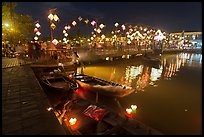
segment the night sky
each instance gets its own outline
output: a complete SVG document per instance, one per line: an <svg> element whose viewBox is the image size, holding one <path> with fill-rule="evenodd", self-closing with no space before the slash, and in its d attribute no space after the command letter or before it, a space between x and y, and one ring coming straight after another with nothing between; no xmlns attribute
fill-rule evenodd
<svg viewBox="0 0 204 137"><path fill-rule="evenodd" d="M86 25L82 22L79 22L78 17L80 16L84 19L88 19L91 21L97 18L100 25L102 23L106 25L104 32L107 32L113 29L116 22L120 24L135 25L146 25L154 27L159 28L167 32L193 31L202 31L202 2L17 2L17 6L15 10L17 13L30 15L33 17L33 21L39 20L41 27L41 32L45 37L50 35L49 24L47 17L49 14L49 9L57 8L55 13L60 17L60 22L56 23L56 28L53 34L61 37L63 36L62 32L65 25L70 25L73 20L77 21L79 24L69 33L75 33L77 28L81 28L84 35L89 35L91 32L91 25Z"/></svg>

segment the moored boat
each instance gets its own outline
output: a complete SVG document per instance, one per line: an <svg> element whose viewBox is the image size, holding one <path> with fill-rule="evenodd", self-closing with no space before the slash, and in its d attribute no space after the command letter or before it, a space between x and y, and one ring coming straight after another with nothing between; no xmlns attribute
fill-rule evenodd
<svg viewBox="0 0 204 137"><path fill-rule="evenodd" d="M112 82L107 81L105 80L90 76L82 74L78 74L74 76L75 81L78 83L80 89L89 92L96 93L100 95L115 97L123 97L128 95L134 92L135 90L131 87L119 84Z"/></svg>
<svg viewBox="0 0 204 137"><path fill-rule="evenodd" d="M155 68L159 69L161 65L161 60L159 58L146 55L144 55L143 57L142 55L143 63Z"/></svg>
<svg viewBox="0 0 204 137"><path fill-rule="evenodd" d="M61 73L47 72L41 72L39 76L40 82L44 85L42 86L46 86L46 90L47 89L50 91L66 91L70 89L71 88L78 88L78 84L72 80L66 77Z"/></svg>
<svg viewBox="0 0 204 137"><path fill-rule="evenodd" d="M151 62L155 62L160 63L161 61L159 58L147 56L148 55L144 55L143 58L143 60Z"/></svg>
<svg viewBox="0 0 204 137"><path fill-rule="evenodd" d="M112 111L105 106L97 103L94 104L82 99L78 99L74 101L73 101L69 107L69 111L67 113L63 113L61 117L60 122L62 126L65 130L67 134L74 135L126 135L162 135L162 133L132 118L126 116L126 115L122 116L120 115L116 112Z"/></svg>

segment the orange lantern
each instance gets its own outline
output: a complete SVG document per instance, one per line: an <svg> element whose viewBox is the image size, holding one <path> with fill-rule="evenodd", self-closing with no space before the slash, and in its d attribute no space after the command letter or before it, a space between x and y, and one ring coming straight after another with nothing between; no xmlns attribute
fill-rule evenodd
<svg viewBox="0 0 204 137"><path fill-rule="evenodd" d="M53 22L50 26L53 30L57 27L56 26Z"/></svg>
<svg viewBox="0 0 204 137"><path fill-rule="evenodd" d="M70 118L69 123L71 126L76 124L77 120L76 118Z"/></svg>

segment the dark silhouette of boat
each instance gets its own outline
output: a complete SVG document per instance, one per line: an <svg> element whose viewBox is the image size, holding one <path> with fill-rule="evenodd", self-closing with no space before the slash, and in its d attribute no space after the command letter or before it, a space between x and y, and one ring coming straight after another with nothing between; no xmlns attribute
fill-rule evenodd
<svg viewBox="0 0 204 137"><path fill-rule="evenodd" d="M161 59L157 57L150 56L146 54L143 56L142 57L143 63L146 64L151 67L158 68L156 69L160 68L161 64Z"/></svg>
<svg viewBox="0 0 204 137"><path fill-rule="evenodd" d="M60 122L65 131L68 135L162 135L162 133L150 127L145 125L137 120L133 118L131 118L125 115L123 116L120 115L116 112L110 110L110 109L103 105L96 103L94 104L82 99L78 99L72 102L71 100L71 105L68 104L68 107L65 109L70 110L62 114L62 116L58 115L58 118L61 117Z"/></svg>
<svg viewBox="0 0 204 137"><path fill-rule="evenodd" d="M49 91L61 92L62 91L67 91L71 88L74 89L78 88L78 84L71 79L68 78L61 73L57 74L56 74L52 72L41 72L39 77L40 79L40 81L45 88Z"/></svg>

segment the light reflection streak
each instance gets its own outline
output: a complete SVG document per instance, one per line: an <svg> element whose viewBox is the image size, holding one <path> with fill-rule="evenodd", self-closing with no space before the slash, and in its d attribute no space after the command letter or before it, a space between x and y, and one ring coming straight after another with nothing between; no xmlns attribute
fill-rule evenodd
<svg viewBox="0 0 204 137"><path fill-rule="evenodd" d="M144 89L149 83L150 74L149 67L146 67L146 69L142 75L140 75L138 80L137 83L136 89L140 91L144 91Z"/></svg>
<svg viewBox="0 0 204 137"><path fill-rule="evenodd" d="M158 80L161 76L163 68L161 65L160 69L158 69L152 68L151 70L150 79L152 82Z"/></svg>
<svg viewBox="0 0 204 137"><path fill-rule="evenodd" d="M202 53L200 56L199 63L202 64Z"/></svg>

